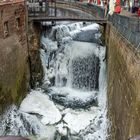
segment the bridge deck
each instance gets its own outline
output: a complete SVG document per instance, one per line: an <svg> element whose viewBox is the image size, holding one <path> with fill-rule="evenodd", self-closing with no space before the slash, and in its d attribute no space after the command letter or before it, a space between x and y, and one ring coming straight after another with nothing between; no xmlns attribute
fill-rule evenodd
<svg viewBox="0 0 140 140"><path fill-rule="evenodd" d="M41 17L43 16L38 17L37 15L37 17L33 16L35 17L30 17L29 19L35 22L50 21L78 21L76 22L80 21L78 22L82 21L91 22L101 23L102 24L107 22L107 20L105 19L89 18L81 18L75 17L77 18L71 17L45 17L47 16Z"/></svg>

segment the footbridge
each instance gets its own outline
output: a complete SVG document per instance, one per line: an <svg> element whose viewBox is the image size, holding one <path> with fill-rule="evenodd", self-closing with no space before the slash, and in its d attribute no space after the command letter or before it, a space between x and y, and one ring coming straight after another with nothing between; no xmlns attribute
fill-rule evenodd
<svg viewBox="0 0 140 140"><path fill-rule="evenodd" d="M72 2L58 1L54 1L50 0L52 1L46 1L41 3L37 2L28 3L28 8L29 20L36 22L49 21L76 21L76 22L80 21L91 22L95 22L101 24L103 24L107 22L106 18L104 18L104 11L103 9L99 11L92 6L85 3L84 4L79 2Z"/></svg>

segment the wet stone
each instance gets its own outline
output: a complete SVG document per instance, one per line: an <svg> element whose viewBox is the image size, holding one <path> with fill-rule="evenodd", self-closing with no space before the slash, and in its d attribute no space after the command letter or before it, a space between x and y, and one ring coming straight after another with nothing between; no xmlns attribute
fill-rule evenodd
<svg viewBox="0 0 140 140"><path fill-rule="evenodd" d="M85 100L83 100L79 98L74 97L72 98L67 97L67 95L54 93L54 92L50 90L50 91L48 90L46 91L50 93L47 93L52 100L57 103L67 108L79 109L80 108L84 109L89 108L92 106L98 106L97 95L97 94L96 92L94 96L90 96Z"/></svg>

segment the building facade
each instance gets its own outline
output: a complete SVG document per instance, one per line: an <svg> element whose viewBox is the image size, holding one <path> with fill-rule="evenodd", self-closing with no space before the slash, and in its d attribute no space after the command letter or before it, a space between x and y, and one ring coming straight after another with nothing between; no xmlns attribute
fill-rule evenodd
<svg viewBox="0 0 140 140"><path fill-rule="evenodd" d="M20 102L25 95L28 85L29 78L28 61L28 55L27 34L27 28L26 16L27 12L26 10L25 1L23 0L2 0L4 1L0 1L0 112L5 110L6 107L14 103L20 103Z"/></svg>

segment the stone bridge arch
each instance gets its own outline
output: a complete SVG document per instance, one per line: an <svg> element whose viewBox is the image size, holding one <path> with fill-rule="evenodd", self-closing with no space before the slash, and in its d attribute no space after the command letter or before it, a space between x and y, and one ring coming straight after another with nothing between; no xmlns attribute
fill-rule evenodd
<svg viewBox="0 0 140 140"><path fill-rule="evenodd" d="M91 15L97 18L104 18L104 9L95 5L90 4L86 3L74 2L69 2L57 1L56 4L56 8L65 9L73 9L81 11Z"/></svg>
<svg viewBox="0 0 140 140"><path fill-rule="evenodd" d="M49 2L41 5L43 6L41 8L40 5L35 4L34 7L32 7L29 5L29 16L31 19L35 19L35 16L37 20L37 17L43 17L39 19L43 20L42 19L48 20L46 19L52 19L52 17L57 17L57 19L60 18L62 21L63 19L64 18L64 20L69 20L67 19L73 20L71 19L75 20L78 19L82 21L85 19L85 20L92 21L92 20L94 16L94 20L104 20L104 9L100 7L93 5L85 3L84 4L79 2L70 2L59 1L51 2L53 1ZM77 16L77 18L75 14L75 18L73 18L70 16L66 17L59 17L58 14L57 15L58 10L61 10L59 9L67 11L68 10L70 11L77 10L90 15L91 16L83 16L86 14L81 14L81 16ZM50 11L53 11L53 14L50 14ZM31 5L33 6L33 4Z"/></svg>

